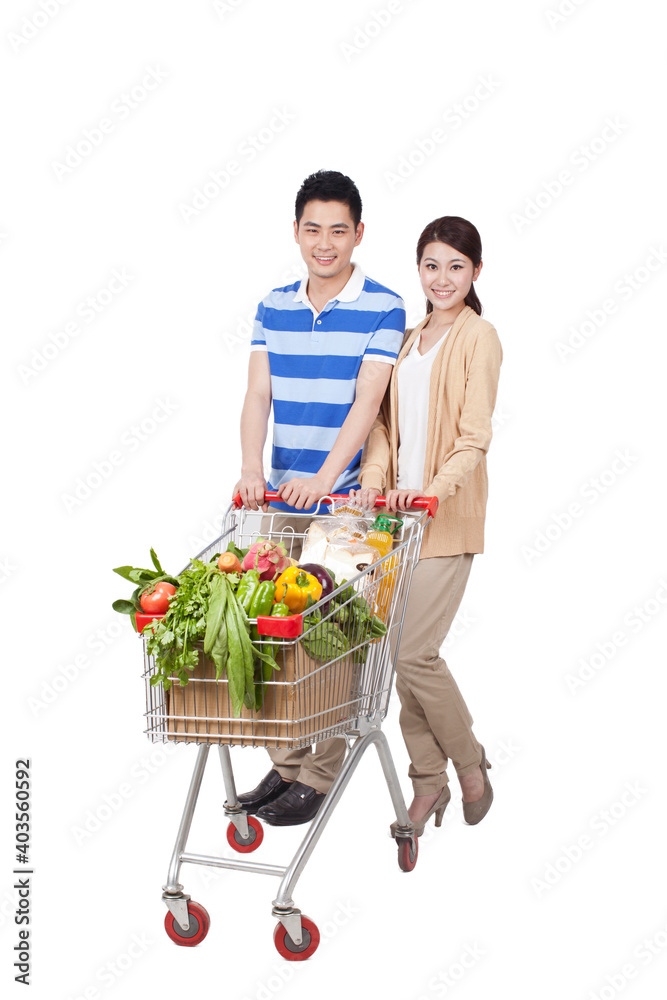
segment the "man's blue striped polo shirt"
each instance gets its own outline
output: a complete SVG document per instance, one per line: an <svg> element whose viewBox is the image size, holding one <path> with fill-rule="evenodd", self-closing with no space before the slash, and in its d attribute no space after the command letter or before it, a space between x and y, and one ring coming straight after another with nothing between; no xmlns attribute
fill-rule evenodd
<svg viewBox="0 0 667 1000"><path fill-rule="evenodd" d="M293 477L310 477L318 472L333 446L355 398L356 381L362 362L368 360L394 364L404 336L405 310L403 300L395 293L364 275L356 263L350 278L342 290L317 314L307 297L307 279L272 291L258 306L250 350L268 352L271 377L274 425L272 457L269 488L274 490ZM333 492L346 493L352 488L357 488L361 449L335 483ZM294 510L287 505L274 504L282 510Z"/></svg>

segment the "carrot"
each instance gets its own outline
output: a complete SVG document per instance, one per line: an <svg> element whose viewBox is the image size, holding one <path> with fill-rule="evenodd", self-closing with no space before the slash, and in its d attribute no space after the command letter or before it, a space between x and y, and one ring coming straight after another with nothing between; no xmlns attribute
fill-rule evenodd
<svg viewBox="0 0 667 1000"><path fill-rule="evenodd" d="M228 573L243 573L241 564L237 556L231 552L223 552L218 559L218 566L221 571Z"/></svg>

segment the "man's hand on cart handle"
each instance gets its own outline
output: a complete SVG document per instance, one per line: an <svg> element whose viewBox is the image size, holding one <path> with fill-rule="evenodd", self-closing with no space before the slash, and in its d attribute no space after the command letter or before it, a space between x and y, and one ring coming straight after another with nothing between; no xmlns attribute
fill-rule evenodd
<svg viewBox="0 0 667 1000"><path fill-rule="evenodd" d="M329 495L334 483L331 479L326 480L317 476L312 477L296 477L281 485L277 491L279 499L298 510L308 508L317 503L321 498Z"/></svg>
<svg viewBox="0 0 667 1000"><path fill-rule="evenodd" d="M256 510L261 509L266 512L269 505L265 499L266 493L266 481L263 476L256 474L244 474L234 487L232 494L234 499L233 503L238 507L244 506L247 509Z"/></svg>

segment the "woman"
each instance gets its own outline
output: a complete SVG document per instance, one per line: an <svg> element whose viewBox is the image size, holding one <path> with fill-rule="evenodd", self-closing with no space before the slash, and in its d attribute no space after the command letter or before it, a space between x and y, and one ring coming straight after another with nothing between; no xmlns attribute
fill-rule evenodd
<svg viewBox="0 0 667 1000"><path fill-rule="evenodd" d="M415 795L408 811L418 837L432 814L438 827L451 796L445 767L451 758L461 786L464 818L468 824L476 824L486 815L493 797L484 749L472 734L472 719L454 680L439 652L462 598L474 555L483 552L487 486L486 455L492 435L491 419L495 403L502 350L495 328L481 317L481 305L473 286L482 269L481 239L476 228L463 218L448 215L433 222L421 233L416 250L419 273L427 304L427 316L413 331L408 330L381 411L371 431L364 450L357 498L368 505L384 490L389 511L406 511L417 495L436 495L440 502L437 515L425 531L420 559L414 570L397 661L396 685L401 704L400 723L411 762L409 771Z"/></svg>

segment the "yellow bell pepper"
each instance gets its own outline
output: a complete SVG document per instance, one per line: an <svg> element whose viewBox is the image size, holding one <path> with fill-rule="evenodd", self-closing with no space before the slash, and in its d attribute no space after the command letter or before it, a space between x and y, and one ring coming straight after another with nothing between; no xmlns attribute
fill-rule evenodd
<svg viewBox="0 0 667 1000"><path fill-rule="evenodd" d="M322 591L322 585L316 577L295 566L289 566L276 580L275 603L284 602L293 613L301 613L309 604L316 603L320 599Z"/></svg>

